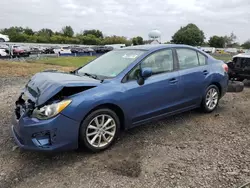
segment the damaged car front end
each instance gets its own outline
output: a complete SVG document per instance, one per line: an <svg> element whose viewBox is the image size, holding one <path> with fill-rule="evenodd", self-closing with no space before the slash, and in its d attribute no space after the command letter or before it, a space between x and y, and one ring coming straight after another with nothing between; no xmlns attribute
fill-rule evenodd
<svg viewBox="0 0 250 188"><path fill-rule="evenodd" d="M227 64L229 68L229 79L235 80L242 81L246 79L250 79L250 54L248 53L244 54L243 52L243 54L239 54L234 56L233 57L231 61L227 62Z"/></svg>
<svg viewBox="0 0 250 188"><path fill-rule="evenodd" d="M12 131L15 140L20 148L31 150L56 151L74 149L78 148L78 138L80 121L68 116L62 112L67 107L69 111L72 104L72 96L97 86L100 81L85 77L80 77L72 74L56 72L42 72L33 76L22 91L15 104L15 110L12 119Z"/></svg>

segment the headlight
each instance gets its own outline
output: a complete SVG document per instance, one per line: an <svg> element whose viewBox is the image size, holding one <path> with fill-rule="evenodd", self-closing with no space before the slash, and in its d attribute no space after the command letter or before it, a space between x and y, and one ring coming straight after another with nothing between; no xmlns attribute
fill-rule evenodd
<svg viewBox="0 0 250 188"><path fill-rule="evenodd" d="M44 106L38 109L39 108L34 109L33 114L32 112L32 117L34 117L40 119L48 119L53 117L57 115L68 106L71 102L71 100L66 100L62 101L58 103L52 103L54 104Z"/></svg>

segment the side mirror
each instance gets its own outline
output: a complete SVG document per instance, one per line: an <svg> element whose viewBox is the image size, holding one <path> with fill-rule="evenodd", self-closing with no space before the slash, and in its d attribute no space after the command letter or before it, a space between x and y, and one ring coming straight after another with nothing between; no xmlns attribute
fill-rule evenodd
<svg viewBox="0 0 250 188"><path fill-rule="evenodd" d="M137 82L139 85L143 85L145 83L145 79L151 76L152 74L152 69L148 67L144 68L143 67L140 71L139 77L137 81Z"/></svg>
<svg viewBox="0 0 250 188"><path fill-rule="evenodd" d="M142 68L141 71L141 77L145 79L151 76L152 76L152 69L148 67L144 67L146 68Z"/></svg>

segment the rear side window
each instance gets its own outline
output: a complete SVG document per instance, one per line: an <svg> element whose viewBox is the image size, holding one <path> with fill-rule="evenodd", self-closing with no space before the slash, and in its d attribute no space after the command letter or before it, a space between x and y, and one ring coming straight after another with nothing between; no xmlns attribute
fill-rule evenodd
<svg viewBox="0 0 250 188"><path fill-rule="evenodd" d="M179 67L181 70L186 69L187 69L199 66L199 62L197 54L197 52L193 50L189 49L176 49L179 62Z"/></svg>
<svg viewBox="0 0 250 188"><path fill-rule="evenodd" d="M199 62L201 66L204 65L206 65L206 57L200 53L198 51L197 55L198 53Z"/></svg>

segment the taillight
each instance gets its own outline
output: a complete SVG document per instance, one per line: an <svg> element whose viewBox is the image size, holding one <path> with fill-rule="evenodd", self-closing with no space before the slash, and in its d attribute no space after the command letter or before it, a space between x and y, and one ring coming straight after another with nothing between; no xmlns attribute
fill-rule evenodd
<svg viewBox="0 0 250 188"><path fill-rule="evenodd" d="M227 64L223 64L222 66L225 72L228 73L228 65Z"/></svg>

